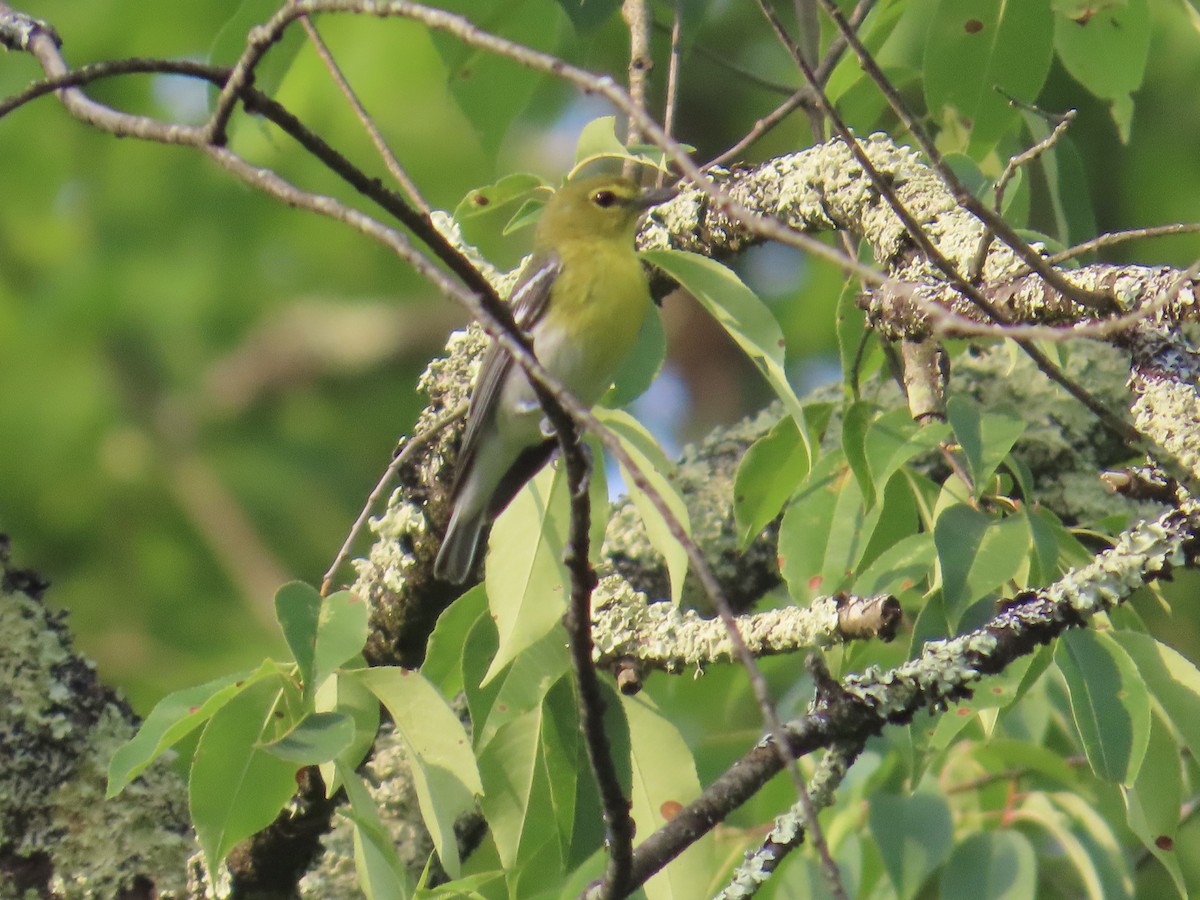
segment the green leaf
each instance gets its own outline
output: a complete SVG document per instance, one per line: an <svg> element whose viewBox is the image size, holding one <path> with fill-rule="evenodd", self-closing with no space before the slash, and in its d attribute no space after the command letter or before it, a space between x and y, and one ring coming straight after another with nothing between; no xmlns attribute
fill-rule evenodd
<svg viewBox="0 0 1200 900"><path fill-rule="evenodd" d="M867 434L878 413L878 408L875 404L860 401L847 404L842 415L842 425L841 446L848 462L858 481L860 489L869 506L875 503L876 488L867 457L866 444Z"/></svg>
<svg viewBox="0 0 1200 900"><path fill-rule="evenodd" d="M463 690L462 659L468 635L478 618L487 611L487 597L484 586L480 583L459 597L440 615L429 640L425 658L421 666L421 672L438 690L444 696L454 696Z"/></svg>
<svg viewBox="0 0 1200 900"><path fill-rule="evenodd" d="M115 796L166 750L206 722L225 705L245 690L267 677L278 674L278 665L267 659L259 668L219 678L205 684L171 693L157 703L136 734L116 751L109 764L107 797Z"/></svg>
<svg viewBox="0 0 1200 900"><path fill-rule="evenodd" d="M484 678L484 684L493 678L518 655L559 625L566 608L564 587L570 581L563 562L570 513L566 477L555 467L546 467L525 486L498 518L490 534L485 580L489 607L499 635L498 649Z"/></svg>
<svg viewBox="0 0 1200 900"><path fill-rule="evenodd" d="M338 675L326 681L313 699L317 712L334 712L349 717L352 723L353 731L351 740L346 747L337 753L335 760L321 765L320 770L326 789L326 796L331 798L340 786L337 763L344 769L354 770L360 765L375 742L380 725L380 705L378 699L353 676L345 677Z"/></svg>
<svg viewBox="0 0 1200 900"><path fill-rule="evenodd" d="M1146 0L1129 0L1125 3L1089 4L1087 8L1074 15L1060 14L1055 16L1054 45L1060 60L1069 73L1095 97L1111 100L1125 99L1142 85L1151 39L1151 20Z"/></svg>
<svg viewBox="0 0 1200 900"><path fill-rule="evenodd" d="M632 157L624 143L616 135L616 116L605 116L591 120L581 130L576 146L574 170L578 170L582 166L593 160L604 158L627 158Z"/></svg>
<svg viewBox="0 0 1200 900"><path fill-rule="evenodd" d="M545 76L536 71L513 65L511 61L486 50L470 46L451 34L434 31L430 36L445 64L447 85L463 116L475 129L481 143L489 156L494 156L513 123L526 108ZM553 53L560 42L560 29L554 24L563 19L554 7L528 0L442 0L439 7L465 15L480 28L536 50Z"/></svg>
<svg viewBox="0 0 1200 900"><path fill-rule="evenodd" d="M722 326L758 368L787 411L795 420L801 440L811 461L813 452L803 406L788 382L784 368L785 344L780 326L768 308L730 269L707 257L683 251L671 250L644 251L641 257L678 281Z"/></svg>
<svg viewBox="0 0 1200 900"><path fill-rule="evenodd" d="M662 369L666 353L666 336L661 316L653 309L645 318L635 346L626 362L617 373L613 386L603 398L601 402L604 407L619 409L628 405L645 393Z"/></svg>
<svg viewBox="0 0 1200 900"><path fill-rule="evenodd" d="M298 667L302 684L309 685L313 678L316 635L322 600L318 591L306 583L297 581L283 585L277 592L274 599L276 618Z"/></svg>
<svg viewBox="0 0 1200 900"><path fill-rule="evenodd" d="M870 827L897 895L903 900L914 897L930 875L949 855L953 846L953 829L949 809L943 797L929 793L921 793L905 796L879 792L870 797L869 816Z"/></svg>
<svg viewBox="0 0 1200 900"><path fill-rule="evenodd" d="M1055 653L1055 661L1066 679L1073 715L1086 755L1094 773L1102 779L1126 785L1132 784L1138 773L1148 744L1150 727L1150 696L1134 661L1111 636L1091 630L1070 630L1062 636Z"/></svg>
<svg viewBox="0 0 1200 900"><path fill-rule="evenodd" d="M355 734L355 722L349 715L333 712L318 712L307 716L289 732L277 740L263 745L262 749L283 760L303 766L332 761L352 744Z"/></svg>
<svg viewBox="0 0 1200 900"><path fill-rule="evenodd" d="M685 502L671 481L674 474L674 467L653 437L637 420L623 411L597 408L594 412L601 423L612 432L687 533L690 534L690 520ZM650 543L664 558L670 579L672 603L679 604L688 567L687 552L670 532L665 517L661 514L648 495L637 487L630 472L621 467L629 496L641 516Z"/></svg>
<svg viewBox="0 0 1200 900"><path fill-rule="evenodd" d="M461 722L432 685L417 672L396 667L375 667L355 671L342 676L357 678L378 697L391 714L396 732L404 743L423 819L443 865L452 876L457 876L459 868L458 846L454 831L455 820L474 805L474 797L483 791L470 740Z"/></svg>
<svg viewBox="0 0 1200 900"><path fill-rule="evenodd" d="M374 801L362 779L352 769L338 766L337 780L345 786L350 810L340 810L354 825L355 862L359 884L368 900L403 900L413 895L413 885L405 867L400 860L392 837L383 825Z"/></svg>
<svg viewBox="0 0 1200 900"><path fill-rule="evenodd" d="M217 65L232 66L246 49L247 35L251 29L267 21L278 11L279 5L275 0L243 0L232 17L227 20L218 33L209 51L209 61ZM303 29L293 27L286 30L279 41L275 43L254 71L254 86L269 96L274 96L306 41Z"/></svg>
<svg viewBox="0 0 1200 900"><path fill-rule="evenodd" d="M988 490L991 477L1025 430L1025 423L1015 409L1002 406L990 407L985 413L973 401L960 397L951 397L947 404L947 417L966 458L974 482L975 496L979 497Z"/></svg>
<svg viewBox="0 0 1200 900"><path fill-rule="evenodd" d="M1132 660L1144 685L1166 712L1172 727L1180 733L1183 746L1200 747L1200 672L1196 665L1169 646L1145 634L1129 631L1118 631L1113 636Z"/></svg>
<svg viewBox="0 0 1200 900"><path fill-rule="evenodd" d="M1112 835L1108 835L1111 840L1092 841L1080 834L1074 817L1059 808L1064 801L1071 806L1074 799L1070 793L1062 792L1051 794L1034 791L1013 815L1014 819L1034 824L1044 830L1050 837L1057 850L1073 867L1079 878L1082 895L1091 900L1109 900L1116 897L1133 897L1132 885L1127 876L1116 868L1122 861L1118 843ZM1120 889L1122 881L1128 886L1128 890Z"/></svg>
<svg viewBox="0 0 1200 900"><path fill-rule="evenodd" d="M494 882L502 882L505 874L501 871L487 871L468 876L431 888L420 887L414 896L416 900L435 900L442 897L448 900L485 900L494 895L478 891Z"/></svg>
<svg viewBox="0 0 1200 900"><path fill-rule="evenodd" d="M794 420L789 416L779 420L766 435L754 442L739 463L735 479L734 498L734 511L741 543L743 548L775 518L802 482L809 469L807 453L804 449Z"/></svg>
<svg viewBox="0 0 1200 900"><path fill-rule="evenodd" d="M549 789L541 739L544 716L544 709L539 706L507 721L479 753L479 768L484 787L481 806L505 869L511 869L528 860L548 843L558 845L557 822L544 812L549 802Z"/></svg>
<svg viewBox="0 0 1200 900"><path fill-rule="evenodd" d="M932 572L936 559L936 551L932 534L923 532L910 535L883 552L864 570L857 577L853 584L852 592L858 595L865 596L884 593L893 594L914 588Z"/></svg>
<svg viewBox="0 0 1200 900"><path fill-rule="evenodd" d="M788 585L791 597L801 603L825 589L821 574L824 564L826 543L813 538L827 533L835 510L838 491L851 476L846 463L839 452L831 451L819 459L800 490L786 510L781 522L777 550L780 571Z"/></svg>
<svg viewBox="0 0 1200 900"><path fill-rule="evenodd" d="M1123 790L1129 827L1140 839L1147 850L1157 858L1172 877L1181 898L1188 897L1187 885L1180 867L1179 854L1175 849L1184 799L1181 749L1175 741L1167 724L1156 713L1151 720L1150 736L1145 757L1134 784Z"/></svg>
<svg viewBox="0 0 1200 900"><path fill-rule="evenodd" d="M933 422L922 425L914 422L906 409L898 408L880 416L868 427L864 440L864 451L876 495L882 492L894 473L910 460L938 446L949 435L949 427L946 423Z"/></svg>
<svg viewBox="0 0 1200 900"><path fill-rule="evenodd" d="M318 687L339 668L361 653L367 639L369 611L366 604L350 591L341 591L328 596L321 605L316 637L312 680L304 684L306 698L311 698Z"/></svg>
<svg viewBox="0 0 1200 900"><path fill-rule="evenodd" d="M673 723L659 713L644 693L635 697L622 696L621 701L629 724L632 770L631 812L639 835L650 835L659 829L680 809L699 795L701 789L690 749ZM715 848L711 833L694 843L675 861L646 883L645 889L648 900L697 898L711 895L710 880L716 873L712 858Z"/></svg>
<svg viewBox="0 0 1200 900"><path fill-rule="evenodd" d="M964 504L954 504L941 511L934 527L934 537L942 572L943 590L947 612L952 626L969 606L1016 576L1026 563L1032 548L1032 538L1028 520L1020 514L997 519Z"/></svg>
<svg viewBox="0 0 1200 900"><path fill-rule="evenodd" d="M1048 4L1041 2L1008 2L1004 0L941 0L930 28L925 53L925 95L928 109L935 120L952 119L954 125L970 131L969 152L976 159L982 159L1004 134L1014 129L1020 114L996 88L1031 104L1036 99L1050 69L1054 23Z"/></svg>
<svg viewBox="0 0 1200 900"><path fill-rule="evenodd" d="M210 872L216 872L220 863L235 845L270 824L295 792L297 765L265 751L259 746L264 739L269 739L270 715L280 697L280 681L272 680L253 685L232 700L213 716L201 735L192 762L188 784L190 816Z"/></svg>
<svg viewBox="0 0 1200 900"><path fill-rule="evenodd" d="M977 900L1024 900L1037 895L1037 860L1035 851L1027 838L1015 830L980 832L969 836L956 847L945 867L940 880L940 896L946 900L956 900L967 897Z"/></svg>
<svg viewBox="0 0 1200 900"><path fill-rule="evenodd" d="M530 173L513 173L504 176L494 183L469 191L456 207L453 214L455 220L461 223L474 218L493 214L518 201L524 202L533 194L545 185L544 179Z"/></svg>
<svg viewBox="0 0 1200 900"><path fill-rule="evenodd" d="M570 659L564 635L553 630L521 653L493 682L499 688L485 718L474 719L473 740L476 753L480 753L495 734L506 723L541 705L547 693L570 670Z"/></svg>

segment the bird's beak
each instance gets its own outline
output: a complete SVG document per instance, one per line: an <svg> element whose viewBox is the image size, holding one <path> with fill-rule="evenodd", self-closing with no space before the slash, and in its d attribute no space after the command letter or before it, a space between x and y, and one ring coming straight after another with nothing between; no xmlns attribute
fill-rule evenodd
<svg viewBox="0 0 1200 900"><path fill-rule="evenodd" d="M679 192L677 185L659 189L649 190L642 193L634 200L634 204L639 208L644 209L648 209L666 202L674 198Z"/></svg>

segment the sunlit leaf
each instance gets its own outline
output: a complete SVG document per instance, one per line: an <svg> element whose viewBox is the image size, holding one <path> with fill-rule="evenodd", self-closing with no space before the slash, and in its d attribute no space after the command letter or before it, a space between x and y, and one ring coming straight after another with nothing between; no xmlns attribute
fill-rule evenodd
<svg viewBox="0 0 1200 900"><path fill-rule="evenodd" d="M165 751L207 721L225 705L244 691L266 678L279 673L278 665L268 659L257 669L226 676L196 687L188 688L170 694L158 702L134 736L117 750L109 764L107 796L113 797Z"/></svg>
<svg viewBox="0 0 1200 900"><path fill-rule="evenodd" d="M229 702L212 717L201 735L192 762L188 785L190 816L210 871L216 871L219 864L236 844L270 824L295 792L297 765L261 749L259 745L264 737L264 724L279 695L279 683L268 681L254 685Z"/></svg>

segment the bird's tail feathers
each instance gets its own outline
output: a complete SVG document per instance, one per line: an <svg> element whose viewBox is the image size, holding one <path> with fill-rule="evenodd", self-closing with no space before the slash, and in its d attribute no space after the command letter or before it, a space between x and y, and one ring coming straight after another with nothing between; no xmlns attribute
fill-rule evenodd
<svg viewBox="0 0 1200 900"><path fill-rule="evenodd" d="M483 543L485 516L478 513L467 516L460 515L462 509L456 509L449 523L444 540L435 561L434 574L438 579L455 584L461 584L467 580L475 566Z"/></svg>

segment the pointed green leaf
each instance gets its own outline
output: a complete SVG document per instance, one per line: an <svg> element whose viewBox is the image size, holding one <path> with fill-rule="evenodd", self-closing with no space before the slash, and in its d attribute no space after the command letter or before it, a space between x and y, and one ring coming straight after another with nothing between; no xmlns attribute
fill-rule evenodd
<svg viewBox="0 0 1200 900"><path fill-rule="evenodd" d="M1180 866L1179 853L1174 850L1179 829L1184 799L1181 749L1172 735L1169 727L1156 713L1152 717L1149 743L1145 757L1134 784L1123 790L1129 828L1139 837L1146 849L1160 861L1173 880L1181 898L1188 897L1188 889Z"/></svg>
<svg viewBox="0 0 1200 900"><path fill-rule="evenodd" d="M283 585L277 592L274 599L276 618L299 669L301 682L306 685L312 682L317 629L322 600L318 591L306 583L297 581Z"/></svg>
<svg viewBox="0 0 1200 900"><path fill-rule="evenodd" d="M652 435L634 418L623 411L598 408L594 411L598 418L620 441L625 450L686 532L690 534L690 520L685 502L671 481L675 469ZM688 566L687 553L671 533L666 520L647 494L638 488L629 472L622 468L628 493L641 517L650 543L665 559L670 580L672 602L678 604L681 597Z"/></svg>
<svg viewBox="0 0 1200 900"><path fill-rule="evenodd" d="M781 573L788 584L791 595L798 603L810 599L824 589L821 573L825 558L825 542L813 538L828 533L836 504L838 490L851 476L844 460L838 452L832 451L822 456L809 474L803 486L785 511L780 527L777 551Z"/></svg>
<svg viewBox="0 0 1200 900"><path fill-rule="evenodd" d="M454 696L463 690L462 669L462 659L467 637L479 616L487 611L487 598L484 587L481 583L472 588L455 600L439 617L429 640L425 658L421 666L421 672L439 691L443 696Z"/></svg>
<svg viewBox="0 0 1200 900"><path fill-rule="evenodd" d="M338 752L333 761L321 765L320 770L326 789L326 796L331 798L340 786L337 763L344 769L354 770L360 765L375 742L380 725L380 705L378 699L355 678L336 675L325 683L316 695L314 704L317 712L335 712L349 717L353 727L352 739L345 748Z"/></svg>
<svg viewBox="0 0 1200 900"><path fill-rule="evenodd" d="M453 214L455 220L461 223L470 219L494 214L508 205L519 202L524 203L531 195L546 183L541 178L530 173L513 173L504 176L496 182L469 191L456 207Z"/></svg>
<svg viewBox="0 0 1200 900"><path fill-rule="evenodd" d="M1200 747L1200 669L1176 650L1148 635L1129 631L1119 631L1113 636L1132 660L1144 685L1166 712L1172 727L1182 735L1182 744L1192 747Z"/></svg>
<svg viewBox="0 0 1200 900"><path fill-rule="evenodd" d="M210 871L214 872L235 845L270 824L295 792L297 766L261 749L260 742L271 737L271 712L280 696L280 681L272 680L250 686L214 715L202 733L193 758L188 784L190 816Z"/></svg>
<svg viewBox="0 0 1200 900"><path fill-rule="evenodd" d="M801 484L809 469L807 453L801 443L794 419L785 416L764 436L753 443L739 463L735 479L734 498L734 511L741 543L743 548L776 517Z"/></svg>
<svg viewBox="0 0 1200 900"><path fill-rule="evenodd" d="M316 689L336 670L361 653L366 642L368 630L368 610L366 604L350 591L340 591L325 598L320 609L313 662L313 681L305 683L305 697L311 697Z"/></svg>
<svg viewBox="0 0 1200 900"><path fill-rule="evenodd" d="M789 414L795 419L801 442L812 460L813 449L803 407L789 383L784 369L785 343L779 324L765 304L728 268L709 258L684 251L670 250L644 251L643 258L675 279L705 307L756 365Z"/></svg>
<svg viewBox="0 0 1200 900"><path fill-rule="evenodd" d="M569 501L565 476L555 467L546 467L522 489L497 520L490 535L485 580L489 607L499 634L499 647L484 678L484 684L493 678L518 655L559 625L566 608L565 586L570 582L563 561L569 527Z"/></svg>
<svg viewBox="0 0 1200 900"><path fill-rule="evenodd" d="M634 697L622 696L621 700L629 726L632 767L631 811L638 835L649 835L660 829L679 809L700 795L700 785L691 751L674 724L660 714L648 698L644 694ZM676 861L646 883L645 890L649 900L695 898L709 895L710 881L716 873L712 858L715 849L711 835L706 835L691 845Z"/></svg>
<svg viewBox="0 0 1200 900"><path fill-rule="evenodd" d="M1032 548L1032 539L1028 520L1020 514L997 519L963 504L954 504L941 511L935 524L934 537L942 572L944 597L951 624L957 623L959 616L972 604L1016 576L1028 559Z"/></svg>
<svg viewBox="0 0 1200 900"><path fill-rule="evenodd" d="M923 532L910 535L883 552L864 570L856 577L851 592L863 596L885 593L893 594L918 587L931 573L936 560L936 552L932 533Z"/></svg>
<svg viewBox="0 0 1200 900"><path fill-rule="evenodd" d="M493 682L499 689L485 719L474 719L473 740L476 754L480 753L497 731L509 721L541 705L547 693L570 670L570 659L564 635L557 631L552 631L520 654Z"/></svg>
<svg viewBox="0 0 1200 900"><path fill-rule="evenodd" d="M653 309L645 318L636 343L626 362L617 373L613 386L601 400L603 407L618 409L629 405L646 391L662 370L666 353L666 336L661 316Z"/></svg>
<svg viewBox="0 0 1200 900"><path fill-rule="evenodd" d="M544 801L547 785L538 775L544 772L540 757L543 710L540 706L507 721L495 734L479 755L479 767L484 786L481 806L504 866L510 869L529 859L547 843L557 843L556 822L537 807Z"/></svg>
<svg viewBox="0 0 1200 900"><path fill-rule="evenodd" d="M396 732L404 742L411 768L422 816L443 865L453 875L457 875L459 866L458 848L453 826L457 818L474 805L474 796L482 792L479 773L469 738L461 722L432 685L417 672L396 667L376 667L346 673L343 677L356 677L382 701L392 717Z"/></svg>
<svg viewBox="0 0 1200 900"><path fill-rule="evenodd" d="M1036 100L1049 71L1052 55L1053 22L1049 6L1043 2L1010 3L1005 0L941 0L930 28L925 53L925 95L929 112L936 121L948 120L970 132L970 156L981 160L1000 138L1017 124L1019 113L997 89L1030 103Z"/></svg>
<svg viewBox="0 0 1200 900"><path fill-rule="evenodd" d="M974 402L960 397L952 397L947 404L947 417L966 458L974 484L976 497L981 496L989 487L989 480L1025 430L1025 424L1017 410L1002 406L992 407L983 412Z"/></svg>
<svg viewBox="0 0 1200 900"><path fill-rule="evenodd" d="M355 722L349 715L333 712L318 712L305 717L296 727L277 740L263 745L262 749L280 759L303 766L332 761L352 744L355 736Z"/></svg>
<svg viewBox="0 0 1200 900"><path fill-rule="evenodd" d="M1087 758L1095 774L1102 779L1126 785L1132 784L1139 771L1148 744L1151 718L1149 693L1134 661L1110 635L1090 630L1070 630L1062 636L1055 653L1055 661L1065 677L1069 692L1072 712Z"/></svg>
<svg viewBox="0 0 1200 900"><path fill-rule="evenodd" d="M135 735L117 750L109 764L107 797L111 798L117 794L167 749L209 720L220 709L243 691L267 677L278 674L278 666L268 659L257 669L222 677L202 685L173 692L158 702Z"/></svg>
<svg viewBox="0 0 1200 900"><path fill-rule="evenodd" d="M345 787L350 810L340 810L354 825L355 861L359 884L368 900L404 900L413 895L413 884L396 850L394 840L383 825L374 801L362 779L352 769L339 767L337 778Z"/></svg>
<svg viewBox="0 0 1200 900"><path fill-rule="evenodd" d="M949 435L949 426L944 423L934 422L923 424L915 423L906 409L897 408L876 418L869 426L864 439L864 452L873 483L876 495L882 492L894 473L912 459L937 447Z"/></svg>

